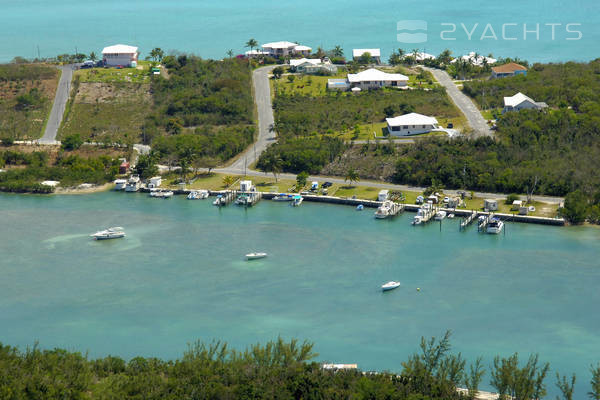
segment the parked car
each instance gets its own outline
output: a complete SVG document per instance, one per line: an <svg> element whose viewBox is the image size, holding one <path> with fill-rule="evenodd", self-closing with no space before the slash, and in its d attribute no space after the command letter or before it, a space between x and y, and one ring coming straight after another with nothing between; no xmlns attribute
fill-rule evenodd
<svg viewBox="0 0 600 400"><path fill-rule="evenodd" d="M448 123L447 125L447 129L453 129L453 123Z"/></svg>
<svg viewBox="0 0 600 400"><path fill-rule="evenodd" d="M322 188L328 188L332 186L332 183L328 181L327 181L322 184Z"/></svg>
<svg viewBox="0 0 600 400"><path fill-rule="evenodd" d="M88 61L84 61L80 67L81 68L83 69L88 68L93 68L95 65L94 61L90 60L86 60Z"/></svg>

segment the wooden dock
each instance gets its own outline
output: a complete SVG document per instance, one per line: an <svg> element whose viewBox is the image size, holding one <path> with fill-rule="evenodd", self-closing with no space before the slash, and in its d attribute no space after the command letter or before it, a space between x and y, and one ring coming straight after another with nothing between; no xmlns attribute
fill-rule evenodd
<svg viewBox="0 0 600 400"><path fill-rule="evenodd" d="M461 221L459 229L460 231L464 231L477 217L477 215L478 215L476 211L473 211L473 212Z"/></svg>
<svg viewBox="0 0 600 400"><path fill-rule="evenodd" d="M488 213L490 214L485 215L483 219L482 220L478 222L478 232L485 232L487 226L489 222L493 217L495 215L492 213Z"/></svg>

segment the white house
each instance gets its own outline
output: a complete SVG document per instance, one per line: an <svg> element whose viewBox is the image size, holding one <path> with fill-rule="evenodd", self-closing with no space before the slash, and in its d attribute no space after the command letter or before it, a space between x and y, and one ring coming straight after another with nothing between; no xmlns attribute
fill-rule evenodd
<svg viewBox="0 0 600 400"><path fill-rule="evenodd" d="M426 133L438 128L438 122L436 118L423 115L416 113L410 113L404 115L392 118L386 118L388 132L392 135L399 136L405 136Z"/></svg>
<svg viewBox="0 0 600 400"><path fill-rule="evenodd" d="M510 97L504 97L504 104L503 113L510 111L519 111L523 109L535 109L540 110L548 107L545 102L535 102L534 100L520 92L515 95Z"/></svg>
<svg viewBox="0 0 600 400"><path fill-rule="evenodd" d="M307 56L311 54L312 48L306 46L300 45L296 43L284 41L277 42L267 43L262 45L263 52L270 56L275 57L283 57L293 55L300 55Z"/></svg>
<svg viewBox="0 0 600 400"><path fill-rule="evenodd" d="M245 52L245 56L250 58L255 57L262 56L266 56L270 53L259 50L250 50Z"/></svg>
<svg viewBox="0 0 600 400"><path fill-rule="evenodd" d="M372 59L377 64L381 64L381 53L380 49L353 49L353 59L356 60L360 59L365 53L369 53Z"/></svg>
<svg viewBox="0 0 600 400"><path fill-rule="evenodd" d="M303 58L301 59L290 59L290 65L291 69L296 72L308 74L316 74L320 73L333 74L337 73L337 67L330 62L328 58L323 59L325 60L317 59L311 59Z"/></svg>
<svg viewBox="0 0 600 400"><path fill-rule="evenodd" d="M111 46L105 47L102 52L103 63L108 66L130 66L135 64L138 60L138 47L120 44Z"/></svg>
<svg viewBox="0 0 600 400"><path fill-rule="evenodd" d="M407 87L409 78L404 75L395 73L391 74L372 68L355 74L348 74L347 79L351 87L357 87L363 90L386 87Z"/></svg>
<svg viewBox="0 0 600 400"><path fill-rule="evenodd" d="M484 65L484 62L489 65L497 63L497 59L480 55L476 55L476 52L471 52L467 55L464 55L458 58L452 60L451 63L455 63L459 60L465 61L475 66L479 66L480 67Z"/></svg>

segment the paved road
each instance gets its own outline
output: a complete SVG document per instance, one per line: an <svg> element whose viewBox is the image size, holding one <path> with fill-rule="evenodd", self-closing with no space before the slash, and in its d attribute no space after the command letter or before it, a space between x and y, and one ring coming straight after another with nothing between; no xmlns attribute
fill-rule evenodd
<svg viewBox="0 0 600 400"><path fill-rule="evenodd" d="M53 144L57 143L56 140L57 133L60 126L69 96L74 67L73 65L66 65L58 67L62 72L52 108L45 130L43 137L39 141L40 143L47 144Z"/></svg>
<svg viewBox="0 0 600 400"><path fill-rule="evenodd" d="M493 136L493 133L478 109L471 99L458 89L446 71L438 69L423 67L426 70L432 73L438 82L445 87L449 96L466 117L474 133L474 137L487 136Z"/></svg>
<svg viewBox="0 0 600 400"><path fill-rule="evenodd" d="M258 117L258 137L255 143L239 156L236 159L227 169L232 170L236 170L240 173L244 173L245 170L249 171L249 166L255 163L262 152L271 144L275 141L276 135L272 128L274 122L274 118L271 100L269 77L270 72L278 65L273 65L259 68L253 71L252 79L254 88L254 96Z"/></svg>

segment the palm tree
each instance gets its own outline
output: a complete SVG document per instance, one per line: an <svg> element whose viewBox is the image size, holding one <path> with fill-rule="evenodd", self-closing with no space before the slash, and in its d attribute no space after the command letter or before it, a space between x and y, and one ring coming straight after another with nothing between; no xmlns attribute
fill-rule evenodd
<svg viewBox="0 0 600 400"><path fill-rule="evenodd" d="M233 176L227 175L222 178L222 182L225 188L229 188L235 181L235 179Z"/></svg>
<svg viewBox="0 0 600 400"><path fill-rule="evenodd" d="M96 56L95 52L92 51L89 56L89 59L93 61L96 61L97 60L97 56Z"/></svg>
<svg viewBox="0 0 600 400"><path fill-rule="evenodd" d="M417 58L419 51L420 50L416 48L412 50L412 54L414 58L415 64L417 63Z"/></svg>
<svg viewBox="0 0 600 400"><path fill-rule="evenodd" d="M227 56L231 59L232 58L234 53L232 49L230 49L226 52Z"/></svg>
<svg viewBox="0 0 600 400"><path fill-rule="evenodd" d="M251 52L252 52L254 48L258 47L258 43L253 37L246 42L245 47L249 47Z"/></svg>
<svg viewBox="0 0 600 400"><path fill-rule="evenodd" d="M344 181L349 181L350 183L351 186L353 182L358 182L360 179L358 174L357 171L352 168L346 172L346 173Z"/></svg>
<svg viewBox="0 0 600 400"><path fill-rule="evenodd" d="M332 51L332 55L335 57L343 57L344 53L342 48L340 45L336 45Z"/></svg>
<svg viewBox="0 0 600 400"><path fill-rule="evenodd" d="M157 48L152 49L150 53L150 57L154 60L152 61L162 61L164 54L163 50L162 49L157 47Z"/></svg>

